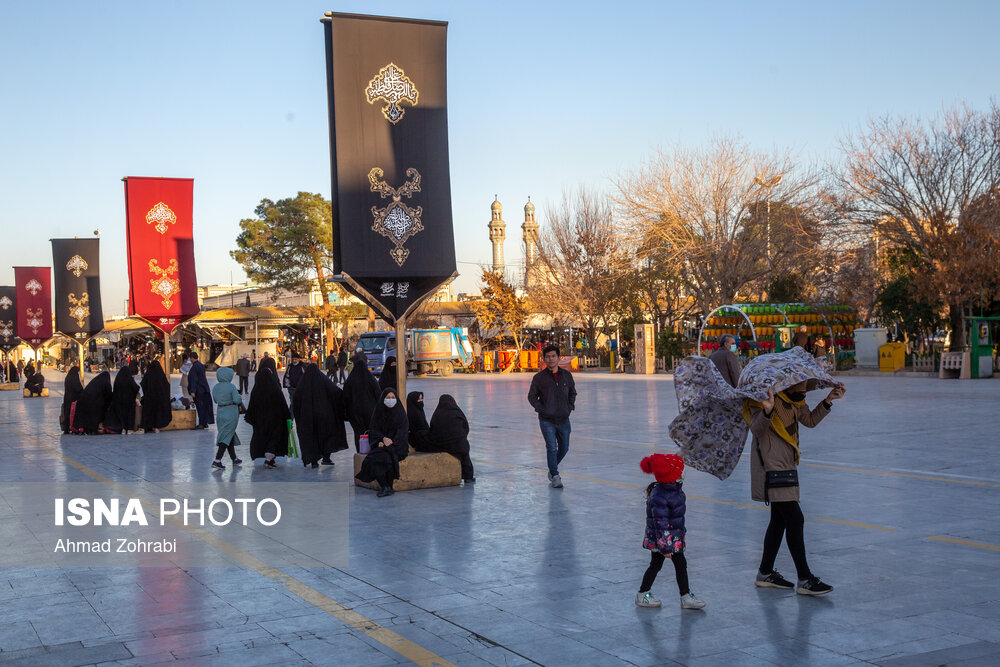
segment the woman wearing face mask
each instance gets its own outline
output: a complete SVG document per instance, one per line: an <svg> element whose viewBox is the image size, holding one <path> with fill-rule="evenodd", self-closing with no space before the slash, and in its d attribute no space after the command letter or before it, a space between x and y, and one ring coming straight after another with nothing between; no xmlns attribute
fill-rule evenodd
<svg viewBox="0 0 1000 667"><path fill-rule="evenodd" d="M834 589L812 574L807 561L803 536L804 519L799 503L797 468L799 461L799 424L812 429L830 413L832 401L842 398L845 392L843 386L835 387L821 403L811 410L805 402L807 389L815 387L816 380L800 382L775 395L771 389L763 402L746 401L744 414L753 436L751 448L751 487L753 500L770 504L770 521L764 539L763 553L755 583L759 587L794 589L801 595L823 595ZM783 535L791 553L797 572L797 586L784 579L773 567Z"/></svg>
<svg viewBox="0 0 1000 667"><path fill-rule="evenodd" d="M406 413L400 404L393 389L387 389L382 392L380 402L376 405L369 427L369 440L371 444L371 451L365 458L356 478L365 483L377 482L379 486L378 497L391 495L395 492L392 487L393 481L399 478L399 462L406 458L409 450L408 439L409 424Z"/></svg>
<svg viewBox="0 0 1000 667"><path fill-rule="evenodd" d="M735 337L729 334L724 334L720 340L719 347L710 357L710 359L718 369L720 373L729 385L735 388L738 382L741 370L736 354L738 347Z"/></svg>

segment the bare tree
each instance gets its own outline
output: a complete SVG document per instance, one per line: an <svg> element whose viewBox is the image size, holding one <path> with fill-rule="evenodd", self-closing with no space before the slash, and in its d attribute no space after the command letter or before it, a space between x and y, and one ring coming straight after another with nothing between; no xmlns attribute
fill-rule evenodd
<svg viewBox="0 0 1000 667"><path fill-rule="evenodd" d="M914 284L928 301L944 302L948 306L954 341L963 341L962 309L982 296L997 297L1000 277L996 191L1000 185L1000 110L995 104L985 113L962 106L947 110L928 121L910 118L886 118L869 121L861 130L843 140L844 162L836 177L845 203L846 221L876 233L887 242L914 252L919 265L914 270Z"/></svg>
<svg viewBox="0 0 1000 667"><path fill-rule="evenodd" d="M575 196L564 195L561 207L547 213L547 219L539 238L539 267L536 273L531 295L537 311L552 314L557 321L574 320L584 328L591 349L595 349L598 331L608 333L613 321L620 291L615 279L626 271L631 263L627 256L621 228L616 223L610 201L595 192L581 188Z"/></svg>
<svg viewBox="0 0 1000 667"><path fill-rule="evenodd" d="M679 149L660 153L642 168L619 179L617 200L628 219L635 246L645 248L662 262L680 267L683 283L702 311L733 301L742 290L818 252L822 238L822 204L816 174L798 172L788 154L754 152L745 142L730 138L719 138L700 151Z"/></svg>

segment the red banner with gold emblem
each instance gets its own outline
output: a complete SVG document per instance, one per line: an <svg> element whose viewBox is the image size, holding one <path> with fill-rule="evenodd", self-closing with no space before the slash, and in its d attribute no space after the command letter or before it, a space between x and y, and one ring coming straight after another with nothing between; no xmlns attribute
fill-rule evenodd
<svg viewBox="0 0 1000 667"><path fill-rule="evenodd" d="M51 280L51 271L49 267L14 267L16 292L16 318L17 334L23 342L36 349L50 339L53 334L53 328Z"/></svg>
<svg viewBox="0 0 1000 667"><path fill-rule="evenodd" d="M125 177L128 264L130 284L129 299L130 314L140 317L167 334L199 311L193 242L193 179Z"/></svg>

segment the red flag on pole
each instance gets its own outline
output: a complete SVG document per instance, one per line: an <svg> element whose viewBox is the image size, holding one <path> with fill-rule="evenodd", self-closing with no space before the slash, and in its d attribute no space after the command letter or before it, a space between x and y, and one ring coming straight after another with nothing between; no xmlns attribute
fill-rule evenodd
<svg viewBox="0 0 1000 667"><path fill-rule="evenodd" d="M36 350L53 336L53 322L51 302L51 271L49 267L14 267L15 275L17 318L17 335L26 343Z"/></svg>
<svg viewBox="0 0 1000 667"><path fill-rule="evenodd" d="M199 311L193 244L193 179L125 177L128 264L130 285L129 298L130 314L140 317L167 334Z"/></svg>

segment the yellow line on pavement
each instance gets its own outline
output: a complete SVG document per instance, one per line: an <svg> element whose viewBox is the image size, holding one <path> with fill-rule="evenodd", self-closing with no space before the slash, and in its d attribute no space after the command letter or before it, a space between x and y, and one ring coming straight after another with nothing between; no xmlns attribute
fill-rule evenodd
<svg viewBox="0 0 1000 667"><path fill-rule="evenodd" d="M806 518L831 523L884 532L897 532L897 529L884 526L811 515L806 515ZM756 510L769 511L768 507L758 503L746 503L738 501L730 501L696 495L686 494L687 499L707 502L717 504ZM645 489L646 485L639 485L578 475L561 473L562 477L633 489ZM540 474L547 471L525 466L476 459L475 462L508 468L523 470Z"/></svg>
<svg viewBox="0 0 1000 667"><path fill-rule="evenodd" d="M280 582L290 592L418 665L425 667L456 667L454 664L345 606L321 592L210 532L197 526L187 526L171 518L176 525L248 568L263 576ZM148 499L136 494L119 483L66 455L57 448L29 435L3 425L5 429L49 451L63 462L95 480L125 495L139 498L146 507L158 512L157 506Z"/></svg>
<svg viewBox="0 0 1000 667"><path fill-rule="evenodd" d="M982 486L996 488L1000 488L1000 484L982 481L957 479L914 473L908 473L861 468L826 464L812 463L803 461L800 465L819 468L890 476L900 477L974 486Z"/></svg>
<svg viewBox="0 0 1000 667"><path fill-rule="evenodd" d="M1000 546L991 544L972 541L936 535L932 535L925 538L932 540L954 544L964 546L996 551L1000 552Z"/></svg>

